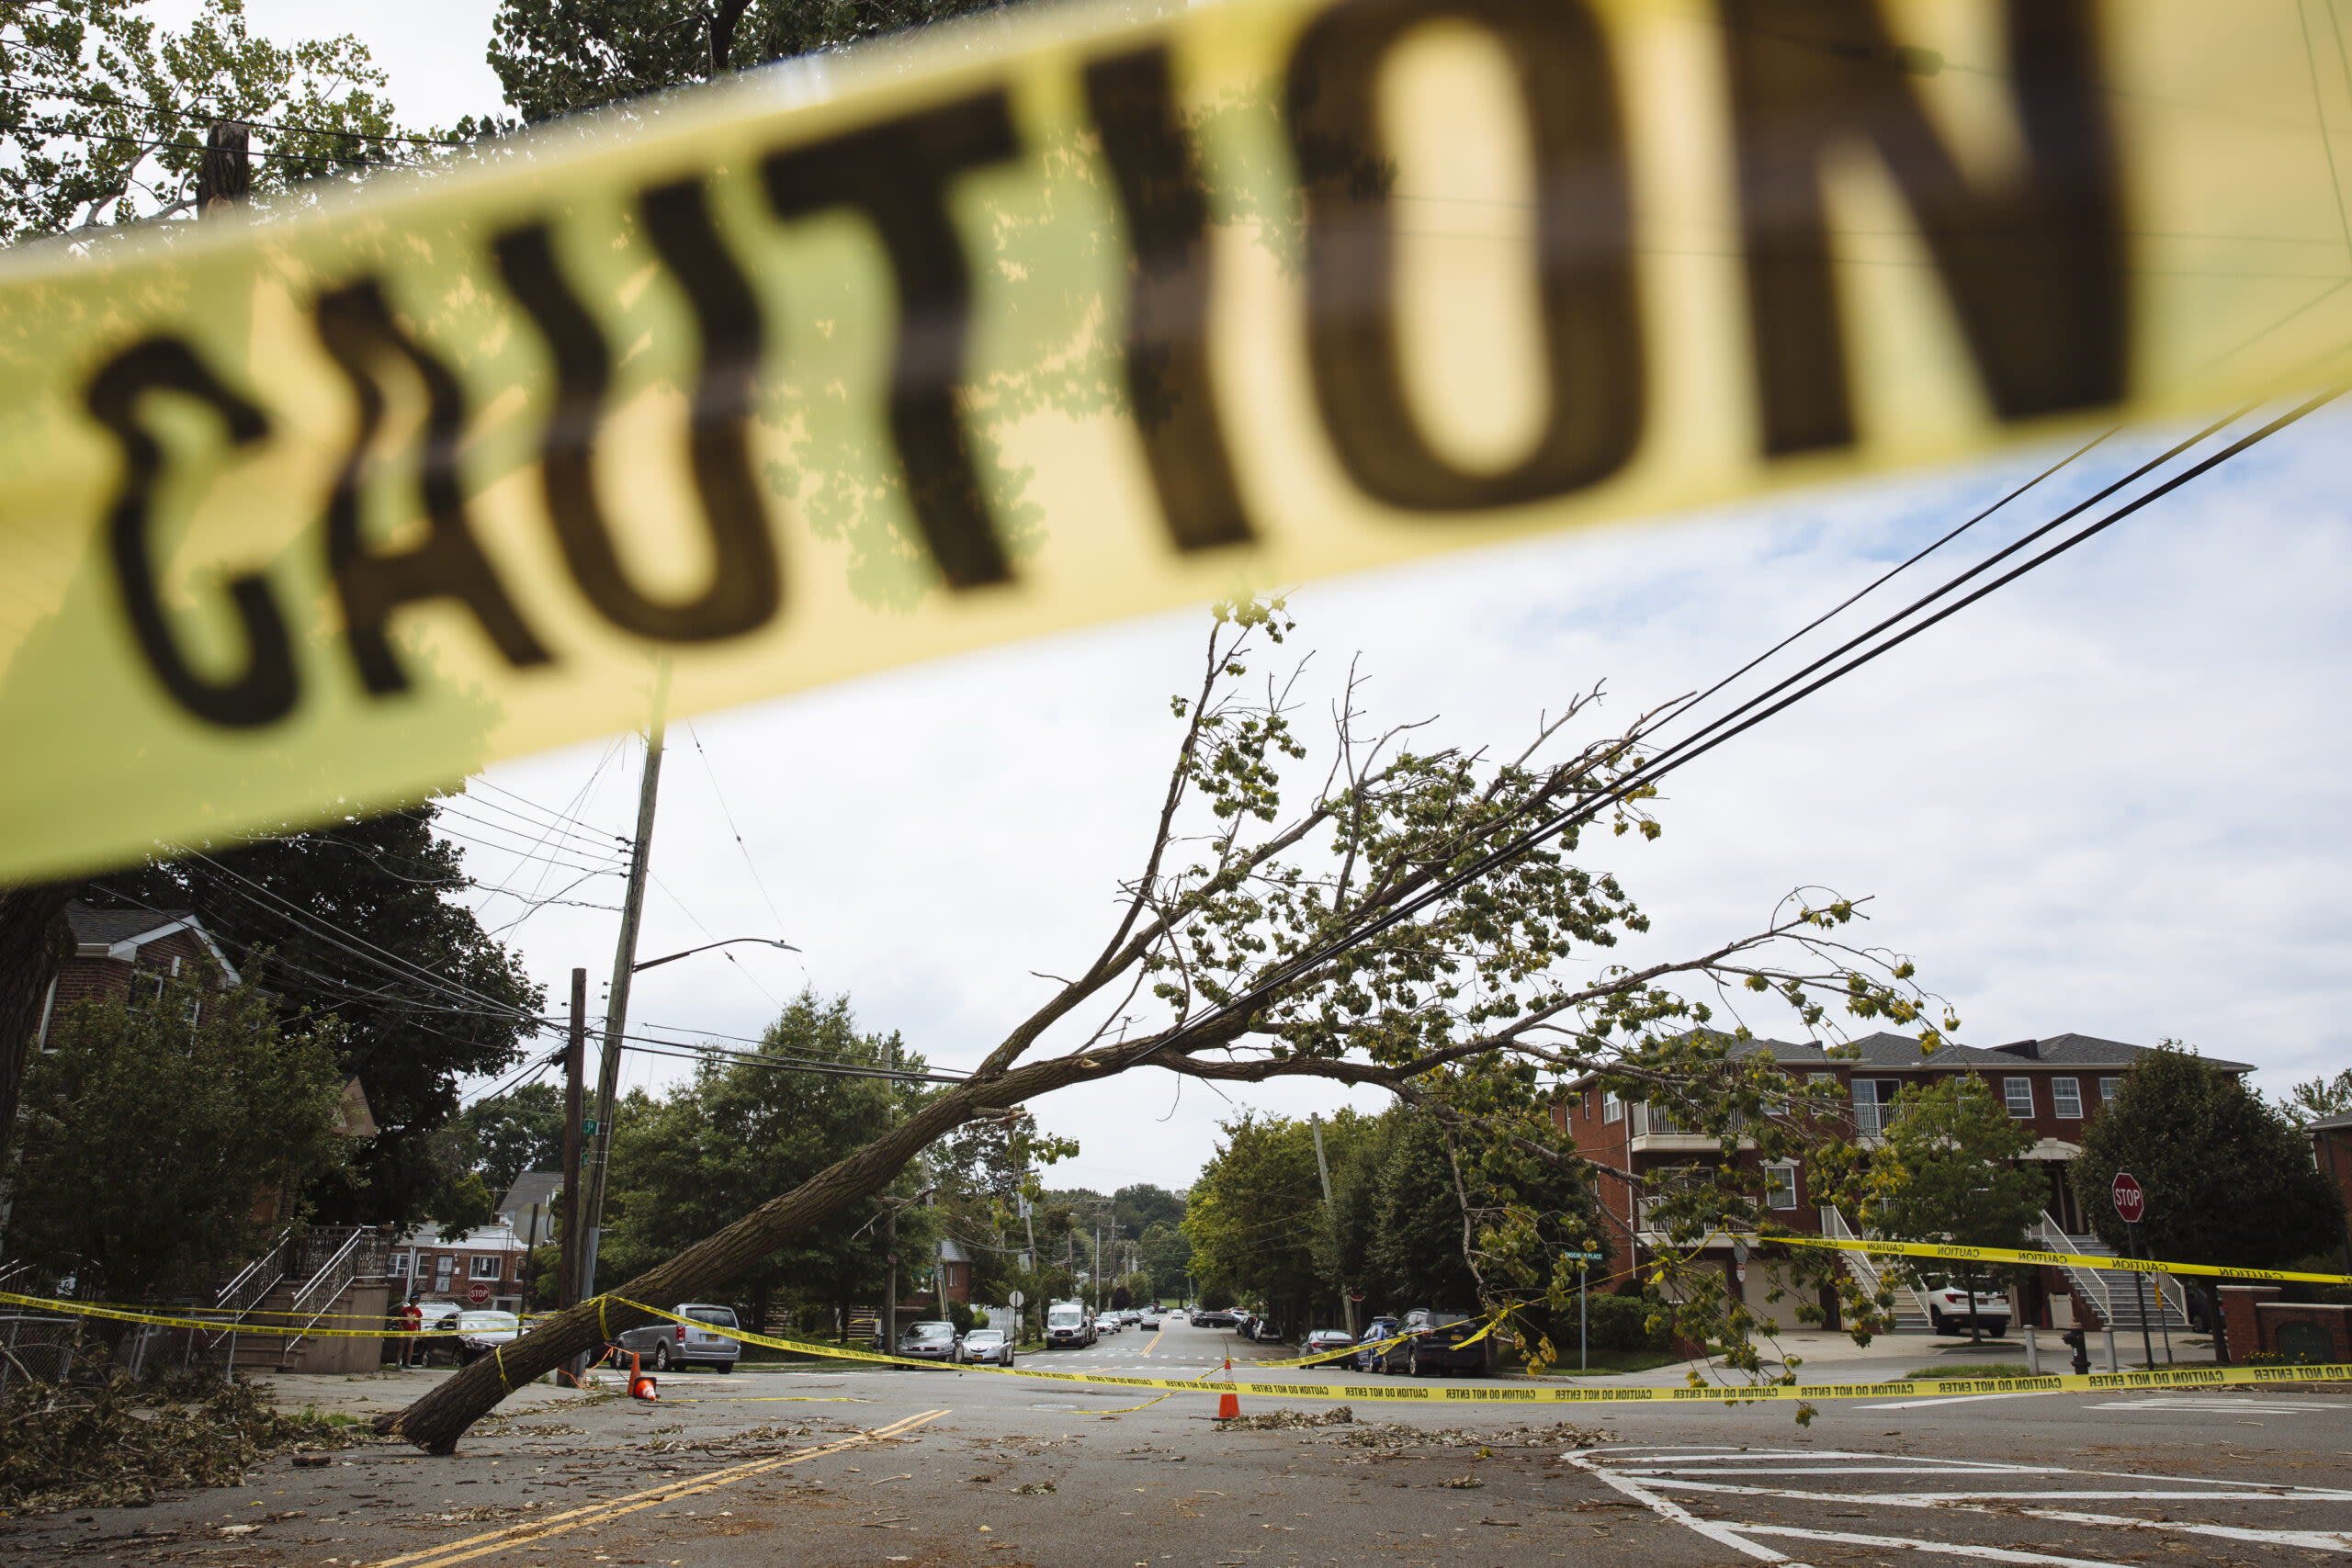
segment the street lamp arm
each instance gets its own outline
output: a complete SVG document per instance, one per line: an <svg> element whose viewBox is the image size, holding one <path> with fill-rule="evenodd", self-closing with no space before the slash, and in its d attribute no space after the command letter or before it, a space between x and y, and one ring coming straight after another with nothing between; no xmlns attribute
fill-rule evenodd
<svg viewBox="0 0 2352 1568"><path fill-rule="evenodd" d="M639 972L716 948L747 942L764 944L786 951L800 952L796 946L777 939L740 937L709 943L633 964L631 973Z"/></svg>

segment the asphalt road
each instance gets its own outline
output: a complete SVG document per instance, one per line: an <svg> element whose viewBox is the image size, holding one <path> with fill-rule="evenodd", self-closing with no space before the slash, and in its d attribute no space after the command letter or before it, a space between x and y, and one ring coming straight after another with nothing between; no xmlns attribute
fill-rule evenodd
<svg viewBox="0 0 2352 1568"><path fill-rule="evenodd" d="M1354 1424L1220 1430L1208 1397L1182 1393L1136 1410L1140 1394L986 1374L848 1371L665 1378L656 1405L531 1388L447 1460L388 1444L347 1450L319 1470L275 1461L243 1487L0 1526L0 1556L27 1561L453 1568L457 1564L707 1568L882 1563L1254 1568L1344 1563L1477 1565L1563 1560L1598 1564L1885 1563L1912 1556L2038 1566L2291 1568L2352 1557L2352 1392L2262 1391L1829 1402L1802 1428L1787 1405L1629 1404L1556 1415L1492 1405L1358 1406ZM1182 1375L1283 1350L1237 1346L1230 1333L1181 1327L1108 1337L1092 1349L1023 1359L1028 1368ZM358 1380L354 1397L405 1400L422 1383ZM1293 1411L1323 1417L1333 1405L1299 1400Z"/></svg>

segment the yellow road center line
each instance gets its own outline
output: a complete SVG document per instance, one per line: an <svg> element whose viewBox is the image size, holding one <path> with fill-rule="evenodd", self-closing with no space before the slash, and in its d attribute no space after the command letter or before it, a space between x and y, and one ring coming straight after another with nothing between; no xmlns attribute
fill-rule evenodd
<svg viewBox="0 0 2352 1568"><path fill-rule="evenodd" d="M1138 1353L1148 1356L1158 1344L1166 1331L1162 1329L1155 1332L1151 1341Z"/></svg>
<svg viewBox="0 0 2352 1568"><path fill-rule="evenodd" d="M537 1541L681 1498L704 1494L758 1474L854 1448L867 1442L895 1437L948 1414L947 1408L928 1411L831 1444L727 1468L601 1504L595 1504L370 1563L366 1568L398 1568L413 1564L422 1568L447 1568L506 1548Z"/></svg>

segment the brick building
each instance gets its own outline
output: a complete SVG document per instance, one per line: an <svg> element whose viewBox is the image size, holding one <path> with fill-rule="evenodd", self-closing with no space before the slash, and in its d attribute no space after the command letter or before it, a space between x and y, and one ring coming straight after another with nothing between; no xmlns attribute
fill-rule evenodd
<svg viewBox="0 0 2352 1568"><path fill-rule="evenodd" d="M2317 1119L2306 1129L2312 1141L2315 1166L2333 1181L2347 1210L2352 1212L2352 1111ZM2345 1250L2347 1271L2352 1271L2352 1240L2347 1240Z"/></svg>
<svg viewBox="0 0 2352 1568"><path fill-rule="evenodd" d="M485 1306L509 1311L522 1311L526 1258L531 1250L510 1216L502 1216L492 1224L468 1232L453 1241L440 1240L438 1224L428 1220L393 1241L386 1269L396 1300L420 1292L427 1300L449 1300L471 1305L474 1286L485 1287ZM551 1254L543 1232L537 1249L543 1264Z"/></svg>
<svg viewBox="0 0 2352 1568"><path fill-rule="evenodd" d="M62 960L44 998L36 1039L44 1047L58 1010L84 999L130 997L134 986L159 994L164 978L192 972L208 976L217 987L240 984L238 971L193 912L97 909L78 902L68 905L66 919L74 951Z"/></svg>
<svg viewBox="0 0 2352 1568"><path fill-rule="evenodd" d="M2049 1192L2039 1247L2102 1255L2068 1180L2068 1166L2082 1153L2082 1134L2146 1047L2072 1033L1983 1049L1951 1043L1925 1055L1915 1039L1880 1032L1834 1055L1818 1043L1758 1040L1738 1043L1730 1054L1737 1061L1767 1054L1780 1069L1815 1083L1831 1082L1850 1110L1856 1139L1866 1149L1875 1145L1902 1090L1964 1075L1978 1075L2036 1140L2018 1164L2040 1168ZM1675 1167L1713 1163L1720 1152L1714 1137L1681 1129L1660 1112L1599 1089L1595 1076L1571 1083L1553 1116L1583 1155L1632 1179L1600 1183L1602 1205L1639 1258L1665 1239L1648 1215L1657 1199L1645 1190L1670 1179ZM2045 1269L2012 1303L2018 1321L2055 1327L2113 1322L2140 1309L2115 1294L2133 1287L2099 1270ZM1774 1223L1795 1233L1852 1236L1854 1217L1818 1203L1799 1163L1763 1168L1749 1145L1743 1157L1762 1179ZM1775 1304L1766 1299L1773 1288L1792 1283L1782 1268L1764 1258L1743 1270L1727 1243L1701 1256L1719 1267L1751 1310L1786 1328L1796 1327L1794 1291ZM1925 1308L1898 1289L1898 1316L1906 1329L1930 1327ZM1867 1260L1848 1253L1846 1264L1874 1290L1878 1282ZM2165 1285L2179 1327L2196 1304ZM2206 1058L2208 1066L2233 1074L2251 1072L2252 1065Z"/></svg>

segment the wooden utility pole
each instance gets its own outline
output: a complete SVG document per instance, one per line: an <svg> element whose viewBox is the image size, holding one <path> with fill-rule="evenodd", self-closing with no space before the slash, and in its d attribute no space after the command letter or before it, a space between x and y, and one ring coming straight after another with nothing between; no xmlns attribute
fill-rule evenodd
<svg viewBox="0 0 2352 1568"><path fill-rule="evenodd" d="M576 966L571 973L571 1008L565 1056L566 1080L562 1159L562 1233L560 1250L558 1302L560 1307L573 1306L580 1298L581 1181L586 991L587 969Z"/></svg>
<svg viewBox="0 0 2352 1568"><path fill-rule="evenodd" d="M607 1184L612 1120L616 1097L631 982L633 976L663 750L670 665L665 658L658 667L652 714L649 728L638 818L607 1007L595 1101L594 1129L582 1174L585 1188L582 1212L584 1232L580 1290L583 1299L593 1295Z"/></svg>

